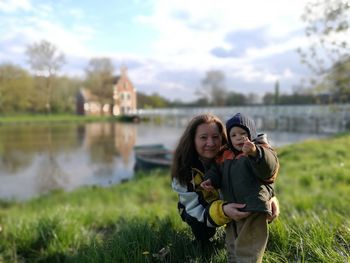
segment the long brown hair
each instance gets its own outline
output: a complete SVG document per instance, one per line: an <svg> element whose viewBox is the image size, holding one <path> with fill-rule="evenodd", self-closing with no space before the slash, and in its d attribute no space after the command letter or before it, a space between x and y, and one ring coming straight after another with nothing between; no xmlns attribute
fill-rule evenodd
<svg viewBox="0 0 350 263"><path fill-rule="evenodd" d="M180 138L179 142L174 152L173 162L171 170L171 177L177 179L180 184L186 185L190 182L191 178L191 168L194 159L198 158L198 154L195 147L195 136L198 125L205 124L215 123L217 126L222 139L221 145L225 145L227 143L227 139L224 126L220 119L214 115L210 114L203 114L193 117L187 126L185 130Z"/></svg>

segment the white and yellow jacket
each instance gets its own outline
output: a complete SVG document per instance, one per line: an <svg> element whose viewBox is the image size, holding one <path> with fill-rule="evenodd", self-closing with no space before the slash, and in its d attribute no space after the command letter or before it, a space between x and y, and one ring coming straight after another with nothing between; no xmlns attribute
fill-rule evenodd
<svg viewBox="0 0 350 263"><path fill-rule="evenodd" d="M191 167L192 177L192 181L186 186L178 184L180 183L175 179L173 179L172 184L173 190L177 192L179 197L178 206L179 212L182 218L186 223L192 220L196 220L200 222L206 223L207 226L212 227L216 227L221 226L232 220L224 214L223 209L224 201L220 199L219 193L217 190L209 192L203 189L200 185L203 180L204 176L204 167L201 165L196 165L197 167Z"/></svg>

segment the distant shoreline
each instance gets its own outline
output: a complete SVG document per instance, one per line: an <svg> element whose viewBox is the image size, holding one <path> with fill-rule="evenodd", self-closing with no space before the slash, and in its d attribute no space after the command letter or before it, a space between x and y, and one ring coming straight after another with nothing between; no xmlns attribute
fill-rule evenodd
<svg viewBox="0 0 350 263"><path fill-rule="evenodd" d="M0 125L5 124L12 124L35 123L39 123L60 122L84 122L107 121L122 121L122 116L90 116L78 115L70 114L72 115L52 114L41 114L39 115L22 115L4 116L0 116Z"/></svg>

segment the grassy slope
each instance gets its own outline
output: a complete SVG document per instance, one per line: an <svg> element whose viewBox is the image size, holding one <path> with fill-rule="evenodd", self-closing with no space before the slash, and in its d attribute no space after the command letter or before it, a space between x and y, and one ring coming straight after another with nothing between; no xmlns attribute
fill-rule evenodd
<svg viewBox="0 0 350 263"><path fill-rule="evenodd" d="M158 262L162 261L173 262L225 262L225 252L221 228L212 247L204 252L191 242L191 235L186 225L181 222L176 210L176 194L170 190L169 171L156 171L149 174L139 174L135 180L108 188L82 188L70 193L59 192L24 203L12 203L1 202L0 207L0 262L20 262L24 259L36 262ZM350 134L320 141L311 141L278 149L281 165L280 174L277 183L277 192L281 206L281 216L270 227L270 239L264 262L348 262L350 258L350 210L347 206L350 202L350 150Z"/></svg>

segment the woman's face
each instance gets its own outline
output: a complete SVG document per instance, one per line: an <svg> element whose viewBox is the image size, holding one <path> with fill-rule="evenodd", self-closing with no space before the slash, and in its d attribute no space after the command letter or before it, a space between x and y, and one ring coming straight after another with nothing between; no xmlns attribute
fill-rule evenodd
<svg viewBox="0 0 350 263"><path fill-rule="evenodd" d="M222 139L221 135L217 126L216 123L203 123L198 126L196 130L195 137L195 147L198 154L201 159L210 161L214 158L215 158L221 147Z"/></svg>

